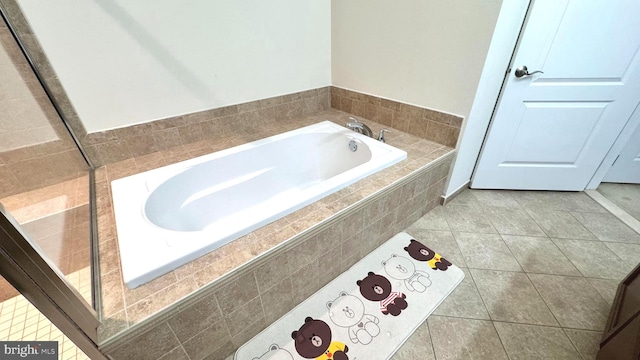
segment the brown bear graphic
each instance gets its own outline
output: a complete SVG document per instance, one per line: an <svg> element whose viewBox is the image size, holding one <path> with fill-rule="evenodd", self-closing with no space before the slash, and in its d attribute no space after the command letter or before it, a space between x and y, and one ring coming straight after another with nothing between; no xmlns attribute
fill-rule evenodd
<svg viewBox="0 0 640 360"><path fill-rule="evenodd" d="M446 271L448 267L452 265L452 263L445 259L435 252L413 238L410 242L409 246L403 249L408 252L411 257L418 261L427 262L430 267L435 270L439 270Z"/></svg>
<svg viewBox="0 0 640 360"><path fill-rule="evenodd" d="M406 300L406 295L400 292L393 292L390 281L386 277L370 272L365 278L356 282L359 287L361 295L371 301L380 301L380 310L385 315L390 314L397 317L402 311L408 307Z"/></svg>
<svg viewBox="0 0 640 360"><path fill-rule="evenodd" d="M348 348L346 344L332 340L332 335L330 327L324 321L306 317L305 322L297 331L293 331L291 336L294 340L296 350L299 355L307 359L326 360L348 360L347 352Z"/></svg>

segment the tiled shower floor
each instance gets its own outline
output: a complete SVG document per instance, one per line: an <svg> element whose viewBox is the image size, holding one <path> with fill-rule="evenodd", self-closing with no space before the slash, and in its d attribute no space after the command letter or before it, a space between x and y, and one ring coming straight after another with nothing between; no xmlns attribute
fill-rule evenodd
<svg viewBox="0 0 640 360"><path fill-rule="evenodd" d="M57 341L59 350L59 360L80 359L89 359L82 351L25 298L21 295L19 295L0 303L0 340L7 341Z"/></svg>
<svg viewBox="0 0 640 360"><path fill-rule="evenodd" d="M438 207L405 230L464 269L467 276L463 282L411 337L393 358L397 360L426 359L594 359L618 283L640 260L640 236L617 219L584 193L466 190L445 207Z"/></svg>

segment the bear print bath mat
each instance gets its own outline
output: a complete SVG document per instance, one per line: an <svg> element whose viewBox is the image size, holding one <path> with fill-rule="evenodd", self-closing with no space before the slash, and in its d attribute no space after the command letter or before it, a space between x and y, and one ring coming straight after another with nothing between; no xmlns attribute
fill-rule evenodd
<svg viewBox="0 0 640 360"><path fill-rule="evenodd" d="M426 244L419 242L407 233L399 233L267 328L237 350L234 360L283 360L306 359L329 360L374 360L390 358L397 350L464 278L464 272L436 253Z"/></svg>

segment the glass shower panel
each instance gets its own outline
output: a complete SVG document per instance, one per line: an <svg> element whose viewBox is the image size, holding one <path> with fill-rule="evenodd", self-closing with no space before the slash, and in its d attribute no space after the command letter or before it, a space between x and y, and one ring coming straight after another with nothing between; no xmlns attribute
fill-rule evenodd
<svg viewBox="0 0 640 360"><path fill-rule="evenodd" d="M4 21L0 18L0 99L0 202L22 226L32 243L49 262L54 265L91 305L90 235L90 204L89 167L36 77Z"/></svg>
<svg viewBox="0 0 640 360"><path fill-rule="evenodd" d="M58 353L60 359L89 359L86 355L45 316L0 275L0 341L56 341L58 344Z"/></svg>

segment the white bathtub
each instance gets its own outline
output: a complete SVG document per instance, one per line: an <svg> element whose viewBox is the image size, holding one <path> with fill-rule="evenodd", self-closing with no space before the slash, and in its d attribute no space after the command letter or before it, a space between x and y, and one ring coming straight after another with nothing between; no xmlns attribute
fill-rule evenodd
<svg viewBox="0 0 640 360"><path fill-rule="evenodd" d="M111 186L124 282L130 288L134 288L197 258L202 255L382 169L407 158L405 152L354 132L325 120L320 123L207 155L113 181ZM355 152L350 150L350 143L358 146Z"/></svg>

